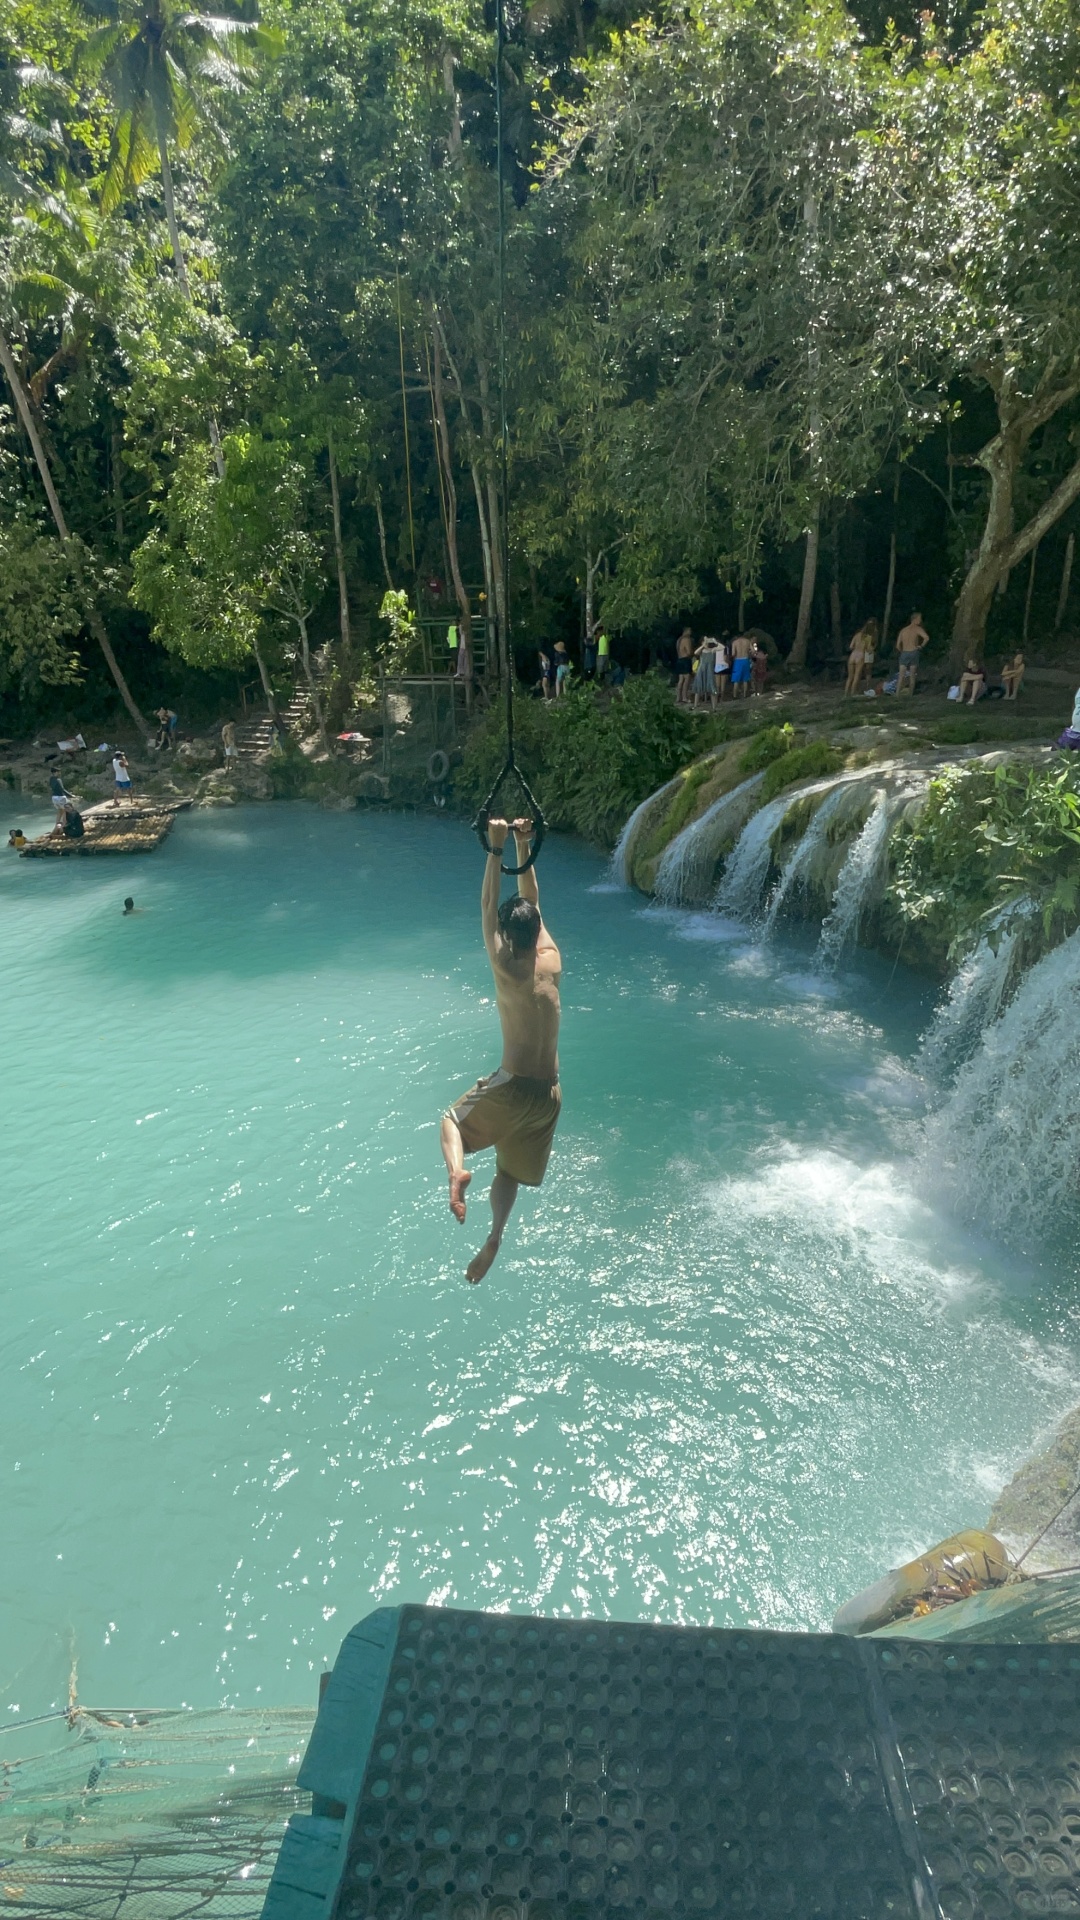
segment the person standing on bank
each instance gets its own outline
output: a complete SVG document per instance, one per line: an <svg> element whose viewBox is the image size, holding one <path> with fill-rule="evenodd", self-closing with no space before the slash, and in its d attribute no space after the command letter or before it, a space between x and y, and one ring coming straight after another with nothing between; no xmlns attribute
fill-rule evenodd
<svg viewBox="0 0 1080 1920"><path fill-rule="evenodd" d="M683 705L689 704L693 666L694 643L690 627L685 627L679 637L676 645L677 667L676 704Z"/></svg>
<svg viewBox="0 0 1080 1920"><path fill-rule="evenodd" d="M732 662L730 680L733 699L749 697L752 683L752 659L754 648L754 642L749 636L740 633L733 641L731 650Z"/></svg>
<svg viewBox="0 0 1080 1920"><path fill-rule="evenodd" d="M483 937L493 974L503 1040L502 1062L497 1072L482 1078L444 1114L441 1125L441 1147L449 1178L449 1206L459 1224L466 1220L466 1191L473 1175L464 1167L464 1155L496 1147L496 1173L491 1189L492 1231L465 1271L471 1285L482 1280L494 1262L521 1184L539 1187L544 1177L561 1106L558 1060L561 956L541 918L535 866L520 875L520 891L500 903L502 856L508 834L514 832L518 866L528 857L532 822L491 819L487 827L490 850L485 867L481 903Z"/></svg>
<svg viewBox="0 0 1080 1920"><path fill-rule="evenodd" d="M897 694L914 693L917 673L922 649L929 643L929 636L923 625L921 611L915 610L899 633L896 644L898 656Z"/></svg>
<svg viewBox="0 0 1080 1920"><path fill-rule="evenodd" d="M118 805L131 797L133 788L131 775L126 755L119 750L113 756L112 765L114 777L114 805Z"/></svg>

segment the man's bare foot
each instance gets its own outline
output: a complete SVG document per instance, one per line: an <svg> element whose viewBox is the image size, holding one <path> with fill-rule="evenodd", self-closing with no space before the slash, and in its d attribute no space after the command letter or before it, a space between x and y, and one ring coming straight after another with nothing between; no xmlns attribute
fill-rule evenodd
<svg viewBox="0 0 1080 1920"><path fill-rule="evenodd" d="M490 1235L483 1246L470 1262L466 1270L466 1277L470 1284L475 1284L482 1280L490 1269L496 1258L499 1251L500 1242Z"/></svg>
<svg viewBox="0 0 1080 1920"><path fill-rule="evenodd" d="M450 1174L450 1194L449 1201L450 1209L457 1221L463 1225L466 1217L466 1190L472 1178L471 1171L463 1169Z"/></svg>

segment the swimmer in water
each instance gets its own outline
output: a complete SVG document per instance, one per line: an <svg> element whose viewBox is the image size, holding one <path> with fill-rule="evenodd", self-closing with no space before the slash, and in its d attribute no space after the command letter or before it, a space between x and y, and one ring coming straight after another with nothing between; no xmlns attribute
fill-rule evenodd
<svg viewBox="0 0 1080 1920"><path fill-rule="evenodd" d="M133 897L129 896L125 898L122 917L126 917L143 912L145 910L136 908Z"/></svg>
<svg viewBox="0 0 1080 1920"><path fill-rule="evenodd" d="M561 1104L558 1074L561 956L541 918L535 866L519 876L520 891L500 903L502 854L510 831L515 835L518 866L528 857L532 822L491 819L487 825L491 851L486 862L481 903L483 937L493 974L503 1038L502 1062L498 1071L481 1079L442 1116L441 1146L449 1177L449 1204L454 1217L463 1224L466 1216L466 1190L473 1176L464 1168L464 1155L496 1147L496 1172L490 1195L493 1221L491 1234L465 1270L471 1285L481 1281L494 1262L521 1184L539 1187L545 1174Z"/></svg>

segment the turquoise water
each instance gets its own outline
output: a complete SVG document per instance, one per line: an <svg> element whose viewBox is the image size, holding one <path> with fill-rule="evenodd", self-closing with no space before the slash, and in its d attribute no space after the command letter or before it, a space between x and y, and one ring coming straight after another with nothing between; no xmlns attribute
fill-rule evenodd
<svg viewBox="0 0 1080 1920"><path fill-rule="evenodd" d="M487 1231L483 1178L464 1231L448 1215L436 1128L441 1106L499 1057L494 1012L479 934L477 846L458 822L277 807L189 815L151 859L0 863L5 1138L3 1372L4 1579L0 1584L0 1712L22 1717L64 1700L73 1656L81 1700L96 1705L308 1703L345 1630L375 1604L403 1599L668 1620L820 1627L840 1600L910 1551L984 1517L995 1489L1050 1422L1080 1396L1080 1334L1069 1275L1027 1270L933 1214L907 1174L923 1090L908 1069L930 1002L919 984L868 960L824 997L797 945L756 952L732 930L605 889L599 859L555 839L543 854L544 907L564 952L564 1116L547 1185L523 1200L502 1260L482 1289L464 1285L463 1264ZM26 803L4 802L2 826L33 821ZM128 890L146 912L121 919Z"/></svg>

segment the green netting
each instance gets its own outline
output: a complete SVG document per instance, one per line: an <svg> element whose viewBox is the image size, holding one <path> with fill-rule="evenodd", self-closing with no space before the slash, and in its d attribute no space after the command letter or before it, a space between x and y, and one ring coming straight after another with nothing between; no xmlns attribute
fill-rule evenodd
<svg viewBox="0 0 1080 1920"><path fill-rule="evenodd" d="M196 1912L213 1920L256 1920L287 1819L310 1802L295 1785L297 1768L312 1729L314 1712L298 1709L110 1716L80 1713L72 1730L59 1721L52 1750L33 1753L30 1729L0 1734L0 1911L4 1916L73 1915L108 1920L182 1920Z"/></svg>

